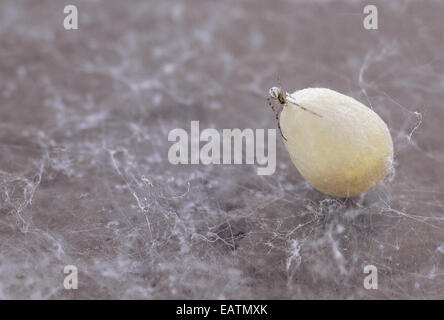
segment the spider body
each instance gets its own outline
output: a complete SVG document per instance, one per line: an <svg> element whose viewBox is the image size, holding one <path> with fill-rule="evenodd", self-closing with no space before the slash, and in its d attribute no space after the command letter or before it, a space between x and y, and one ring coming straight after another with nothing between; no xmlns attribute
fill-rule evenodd
<svg viewBox="0 0 444 320"><path fill-rule="evenodd" d="M272 87L269 91L270 96L267 100L275 115L278 127L282 136L284 140L287 140L285 136L283 134L281 129L279 120L280 116L280 114L285 106L287 102L286 96L286 92L281 89L277 87Z"/></svg>
<svg viewBox="0 0 444 320"><path fill-rule="evenodd" d="M305 108L297 103L287 92L280 88L276 87L269 88L269 93L270 97L267 100L270 106L275 114L276 121L282 137L287 142L287 138L283 135L280 124L280 115L285 106L286 106L290 103L298 107L319 117L323 117L318 114Z"/></svg>

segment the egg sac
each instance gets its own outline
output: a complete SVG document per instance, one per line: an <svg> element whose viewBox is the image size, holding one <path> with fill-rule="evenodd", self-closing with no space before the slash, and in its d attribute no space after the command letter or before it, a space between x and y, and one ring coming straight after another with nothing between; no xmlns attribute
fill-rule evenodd
<svg viewBox="0 0 444 320"><path fill-rule="evenodd" d="M294 92L292 96L298 104L319 115L308 112L290 102L285 106L280 116L280 124L285 138L284 142L294 164L303 177L316 189L326 194L339 197L347 197L359 195L378 185L388 173L392 165L393 159L393 145L390 133L385 123L375 112L355 99L332 90L323 88L308 88Z"/></svg>

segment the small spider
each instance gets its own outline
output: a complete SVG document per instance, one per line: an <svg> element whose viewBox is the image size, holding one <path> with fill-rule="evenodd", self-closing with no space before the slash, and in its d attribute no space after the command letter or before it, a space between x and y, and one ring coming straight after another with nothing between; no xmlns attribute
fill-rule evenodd
<svg viewBox="0 0 444 320"><path fill-rule="evenodd" d="M278 127L282 136L285 141L287 141L286 137L283 134L281 128L279 118L280 120L280 115L282 111L287 105L292 104L299 107L303 110L311 113L317 116L322 117L318 114L300 105L285 91L279 87L273 87L269 89L269 94L270 96L267 100L275 115Z"/></svg>

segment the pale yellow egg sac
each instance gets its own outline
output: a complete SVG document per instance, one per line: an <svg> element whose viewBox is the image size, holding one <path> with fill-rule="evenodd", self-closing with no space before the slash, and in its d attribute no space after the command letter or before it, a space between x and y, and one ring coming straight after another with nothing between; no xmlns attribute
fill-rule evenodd
<svg viewBox="0 0 444 320"><path fill-rule="evenodd" d="M332 90L323 88L308 88L294 92L291 96L299 105L319 115L308 112L290 102L285 106L280 116L280 123L283 134L287 140L285 144L293 163L305 179L316 189L326 194L339 197L346 197L355 196L367 191L376 186L381 182L390 170L393 160L393 145L390 133L384 121L373 111L355 99Z"/></svg>

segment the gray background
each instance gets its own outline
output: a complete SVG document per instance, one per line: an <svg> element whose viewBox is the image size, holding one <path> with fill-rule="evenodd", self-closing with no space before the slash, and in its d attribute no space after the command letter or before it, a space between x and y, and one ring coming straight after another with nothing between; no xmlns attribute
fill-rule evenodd
<svg viewBox="0 0 444 320"><path fill-rule="evenodd" d="M362 27L364 1L117 1L39 1L3 0L0 4L0 298L50 299L139 298L147 299L192 298L363 299L444 298L444 136L444 60L444 3L440 1L371 1L379 8L379 29L368 31ZM287 91L310 87L326 87L345 93L372 107L387 122L393 138L395 150L395 169L381 186L358 198L345 200L328 197L312 189L298 174L280 138L277 147L278 170L271 176L257 176L255 166L172 166L167 159L169 130L176 128L189 130L190 120L200 120L201 128L276 128L273 114L264 101L269 87L276 84L278 75ZM71 2L79 8L80 30L66 31L63 27L63 7ZM72 264L79 268L79 290L63 290L63 266ZM364 290L364 266L370 264L378 268L379 290Z"/></svg>

